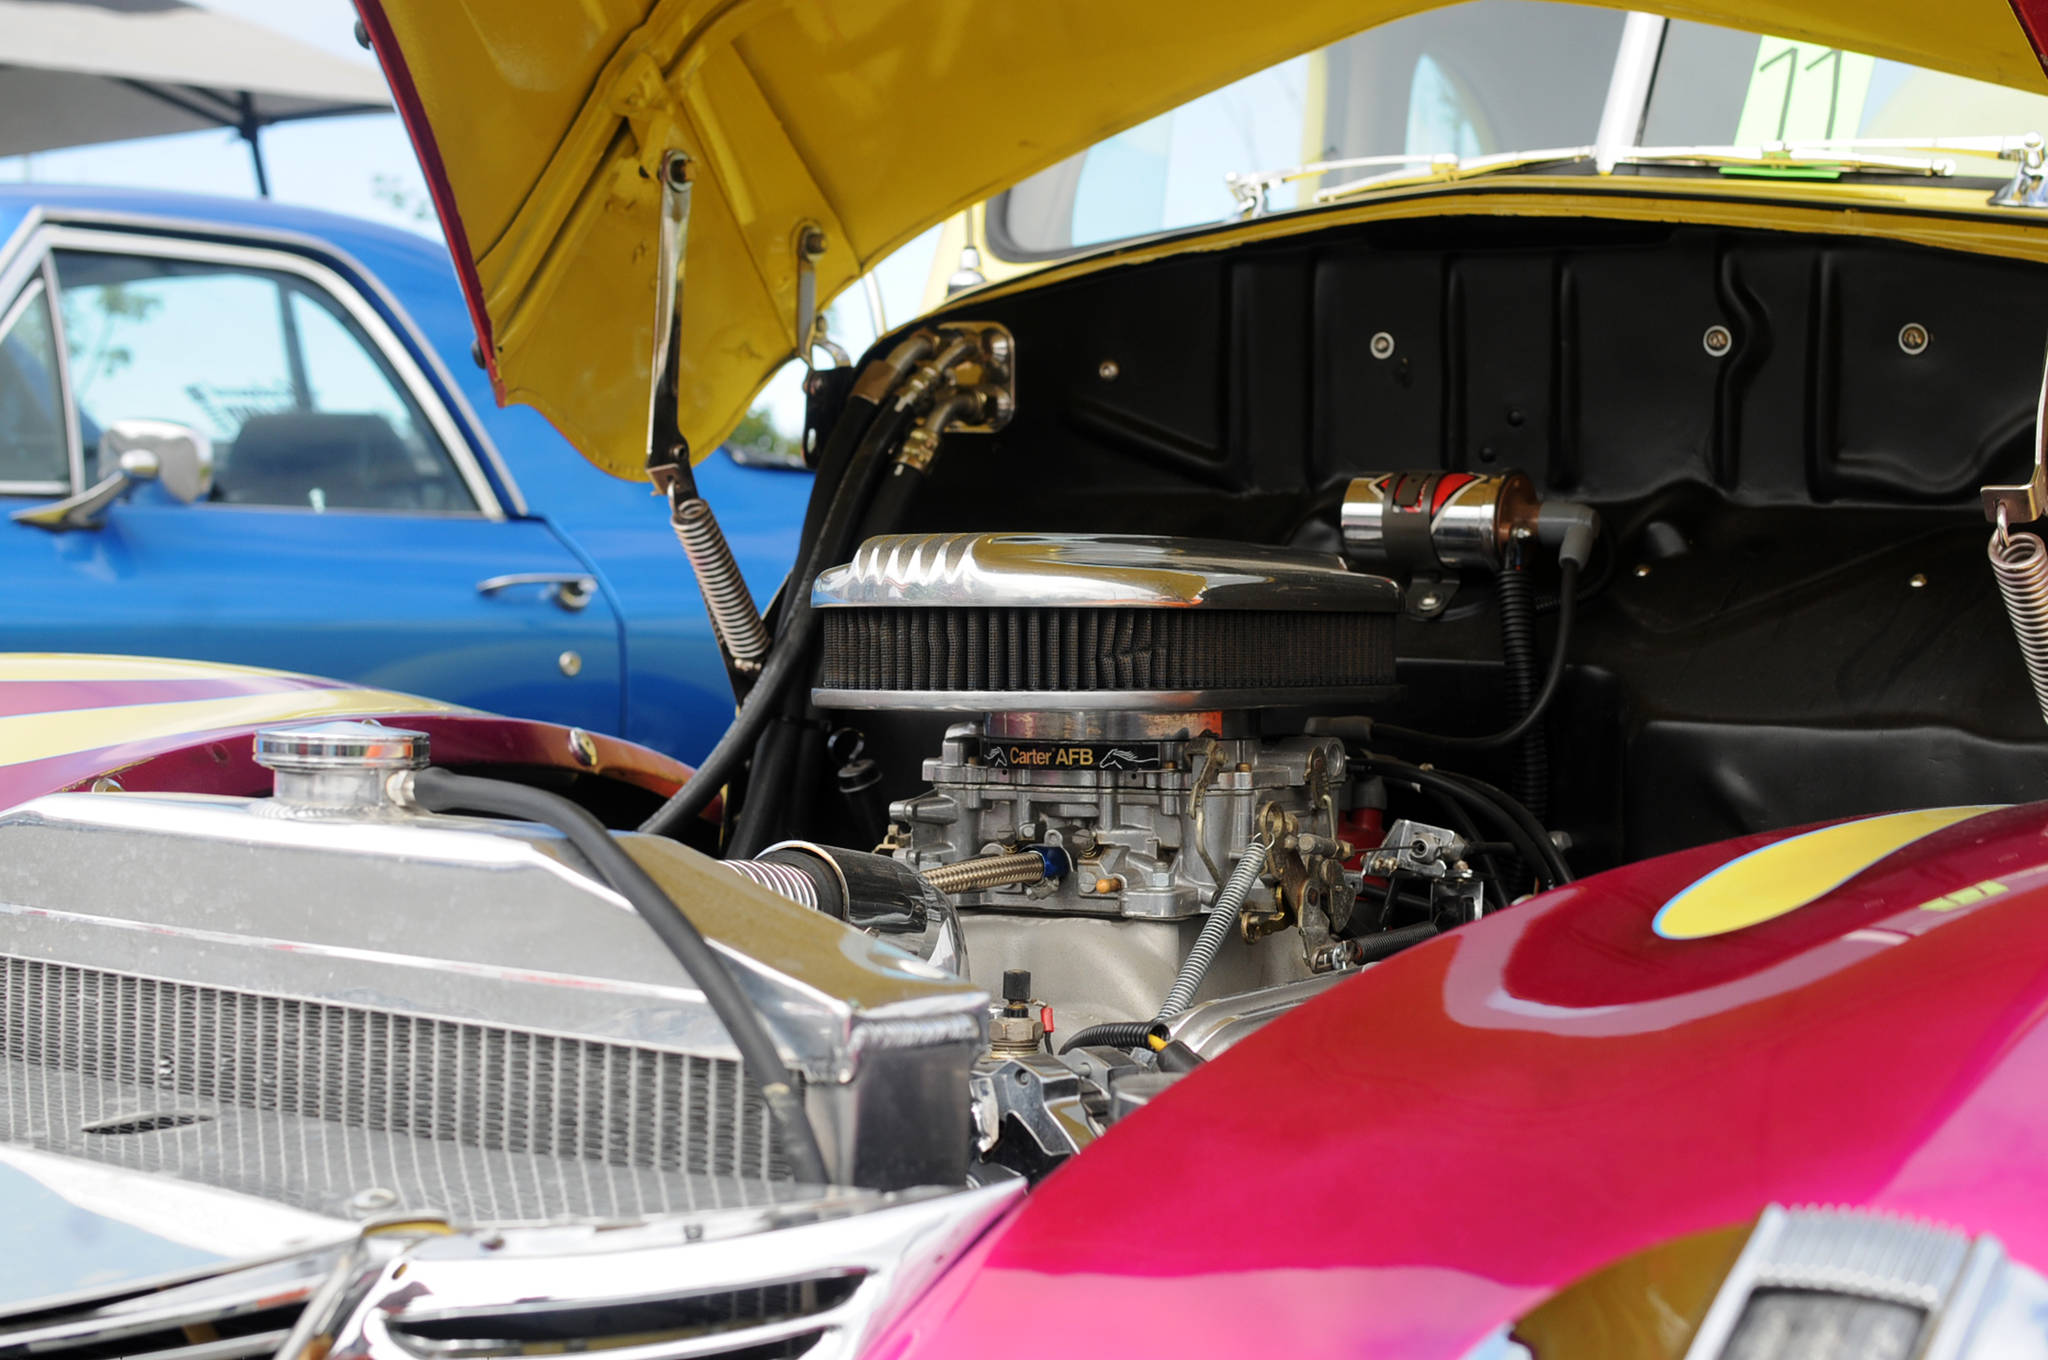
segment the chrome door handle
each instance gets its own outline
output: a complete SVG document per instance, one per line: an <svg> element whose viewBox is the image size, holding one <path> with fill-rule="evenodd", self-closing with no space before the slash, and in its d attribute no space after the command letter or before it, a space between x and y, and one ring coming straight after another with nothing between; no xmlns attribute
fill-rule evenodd
<svg viewBox="0 0 2048 1360"><path fill-rule="evenodd" d="M578 612L586 608L597 592L597 580L589 574L540 572L507 574L491 577L477 583L476 590L481 595L489 596L506 589L531 585L547 585L546 596L565 611Z"/></svg>

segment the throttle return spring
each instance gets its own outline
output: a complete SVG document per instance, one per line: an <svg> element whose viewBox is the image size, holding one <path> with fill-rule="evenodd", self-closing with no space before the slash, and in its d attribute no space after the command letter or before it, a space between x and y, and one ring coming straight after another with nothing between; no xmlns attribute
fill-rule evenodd
<svg viewBox="0 0 2048 1360"><path fill-rule="evenodd" d="M697 579L718 641L737 669L747 672L758 670L769 648L769 635L743 579L731 549L707 502L698 497L677 500L673 512L673 528Z"/></svg>
<svg viewBox="0 0 2048 1360"><path fill-rule="evenodd" d="M1187 1009L1227 937L1236 926L1249 893L1258 884L1270 849L1264 840L1254 839L1246 848L1237 865L1218 893L1195 943L1178 971L1176 978L1158 1016L1160 1023L1171 1019Z"/></svg>
<svg viewBox="0 0 2048 1360"><path fill-rule="evenodd" d="M2044 720L2048 723L2048 547L2036 534L2010 532L2002 507L1989 546L1989 557Z"/></svg>

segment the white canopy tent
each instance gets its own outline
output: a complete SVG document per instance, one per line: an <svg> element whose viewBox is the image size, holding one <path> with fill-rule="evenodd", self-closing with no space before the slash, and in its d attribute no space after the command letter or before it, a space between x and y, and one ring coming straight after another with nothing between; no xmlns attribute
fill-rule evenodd
<svg viewBox="0 0 2048 1360"><path fill-rule="evenodd" d="M392 106L380 71L366 58L355 62L250 22L175 0L0 0L0 156L219 127L238 131L250 147L259 194L268 197L269 185L260 142L261 128L274 123L387 110Z"/></svg>

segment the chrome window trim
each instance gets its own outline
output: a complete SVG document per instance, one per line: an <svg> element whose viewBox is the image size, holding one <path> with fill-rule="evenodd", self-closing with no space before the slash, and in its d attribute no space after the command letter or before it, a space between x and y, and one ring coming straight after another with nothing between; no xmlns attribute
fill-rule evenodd
<svg viewBox="0 0 2048 1360"><path fill-rule="evenodd" d="M32 304L34 299L50 295L46 278L39 272L37 276L29 279L0 316L0 343L4 343L14 327ZM0 480L0 496L59 496L67 494L71 488L66 483L58 481L18 481ZM67 422L67 445L73 444L68 435L70 413L68 395L65 389L65 367L60 359L57 365L60 404L64 404ZM61 347L62 334L53 330L53 342ZM72 449L67 446L67 463ZM53 329L56 324L52 307Z"/></svg>
<svg viewBox="0 0 2048 1360"><path fill-rule="evenodd" d="M49 312L56 353L56 360L67 444L67 461L73 495L82 492L85 486L83 470L82 429L73 385L67 333L61 314L61 287L50 255L44 251L39 268L46 295L50 300Z"/></svg>
<svg viewBox="0 0 2048 1360"><path fill-rule="evenodd" d="M297 231L147 214L62 209L53 215L38 208L34 216L71 225L98 226L150 234L166 232L270 246L326 260L353 275L361 289L372 295L427 364L471 437L473 450L492 468L504 490L501 499L517 517L531 514L516 479L440 355L401 303L374 272L333 242Z"/></svg>
<svg viewBox="0 0 2048 1360"><path fill-rule="evenodd" d="M150 258L165 258L290 274L323 291L357 323L425 417L478 506L475 511L421 512L448 517L505 518L505 513L463 430L409 351L379 312L366 301L349 281L325 265L297 253L261 246L212 242L172 236L142 237L123 232L53 224L38 239L46 261L56 249ZM83 458L74 437L74 459ZM336 515L355 512L337 509Z"/></svg>
<svg viewBox="0 0 2048 1360"><path fill-rule="evenodd" d="M488 464L503 493L490 498L518 518L532 514L519 484L439 353L399 301L376 274L335 243L302 232L149 213L72 209L39 205L31 208L0 251L0 296L5 296L39 264L40 236L53 226L84 227L131 233L148 241L183 238L280 250L323 261L353 276L348 295L372 297L421 359L447 400L436 407L449 408L467 437L466 451Z"/></svg>

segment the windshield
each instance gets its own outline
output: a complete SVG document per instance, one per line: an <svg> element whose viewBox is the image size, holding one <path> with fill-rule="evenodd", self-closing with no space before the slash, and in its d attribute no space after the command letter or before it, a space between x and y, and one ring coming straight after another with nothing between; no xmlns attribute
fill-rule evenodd
<svg viewBox="0 0 2048 1360"><path fill-rule="evenodd" d="M1636 19L1652 24L1647 95L1621 58L1627 13L1531 0L1477 0L1393 21L1246 78L1115 136L1021 183L987 205L989 243L1007 260L1037 260L1128 237L1229 220L1243 207L1226 177L1282 171L1311 163L1396 155L1476 157L1552 148L1591 148L1612 100L1634 109L1642 147L1757 145L1768 142L2009 135L2048 130L2048 97L1817 45L1682 21ZM1264 209L1277 212L1310 206L1321 191L1397 169L1383 164L1294 179L1266 189ZM2009 176L2012 168L1989 157L1958 162L1960 176Z"/></svg>

